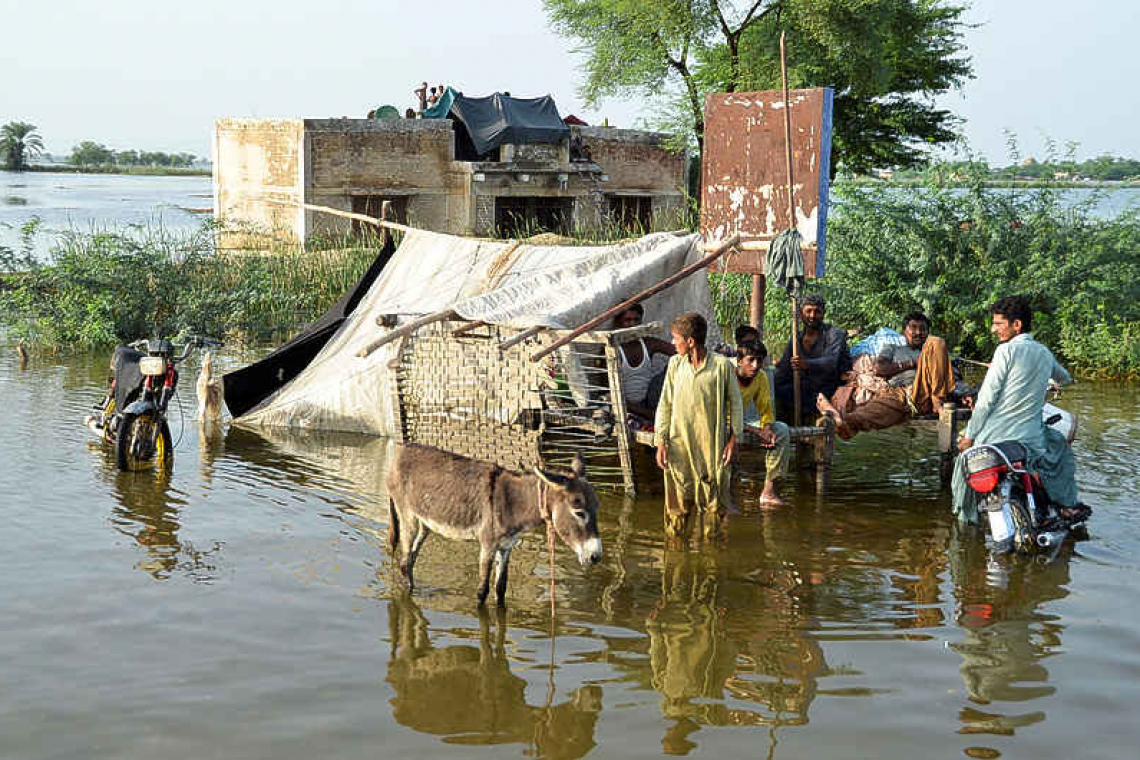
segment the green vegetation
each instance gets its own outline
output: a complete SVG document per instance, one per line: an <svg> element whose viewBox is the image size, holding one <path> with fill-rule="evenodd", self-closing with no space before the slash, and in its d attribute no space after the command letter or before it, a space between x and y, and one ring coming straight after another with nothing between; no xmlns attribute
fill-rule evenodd
<svg viewBox="0 0 1140 760"><path fill-rule="evenodd" d="M946 337L954 351L972 359L988 359L996 344L989 331L988 305L1004 294L1027 294L1035 308L1034 334L1080 375L1140 378L1140 207L1107 221L1094 215L1099 193L1076 198L1050 186L1010 189L990 188L984 165L929 172L923 184L913 187L839 183L833 189L836 206L829 221L826 277L816 287L827 297L829 322L869 332L883 325L898 329L901 316L916 307L932 317L934 332ZM733 325L747 317L748 287L747 277L729 276L723 295L713 284L719 319ZM788 297L769 292L766 318L773 347L787 340L789 319Z"/></svg>
<svg viewBox="0 0 1140 760"><path fill-rule="evenodd" d="M869 332L881 326L895 326L911 308L926 311L957 354L987 360L995 345L989 329L988 305L1001 295L1020 292L1031 297L1036 311L1034 333L1079 374L1123 378L1140 378L1140 208L1107 220L1095 216L1096 192L1075 197L1047 185L1014 190L990 188L985 168L978 165L968 172L932 171L921 186L902 188L885 184L836 183L829 232L827 278L811 285L828 297L830 322ZM174 334L186 330L247 340L276 339L319 315L354 283L377 253L376 241L311 239L305 247L276 241L270 235L243 233L243 252L217 250L218 228L209 224L193 234L173 235L159 227L137 227L122 233L67 233L59 239L47 263L35 262L31 255L37 222L25 226L19 251L0 249L0 278L0 320L11 336L49 350L83 349L154 334ZM747 319L751 276L713 274L710 282L718 321L728 329ZM777 352L789 333L789 300L784 293L768 290L766 322L770 350ZM598 244L629 237L630 231L617 224L576 239L545 235L542 244Z"/></svg>
<svg viewBox="0 0 1140 760"><path fill-rule="evenodd" d="M239 252L220 252L215 249L217 228L209 223L193 233L173 234L158 226L139 226L123 232L65 233L54 246L49 263L36 262L31 253L38 225L38 219L23 227L20 251L0 248L0 272L11 273L0 276L0 323L6 324L10 336L46 351L82 350L155 335L171 336L186 331L238 340L270 339L314 319L343 295L373 261L378 247L375 240L312 240L306 248L262 237L264 249Z"/></svg>
<svg viewBox="0 0 1140 760"><path fill-rule="evenodd" d="M5 168L12 171L24 171L27 167L27 159L37 155L43 152L43 145L41 136L36 132L36 126L30 123L14 121L6 124L0 128L0 153L4 154Z"/></svg>
<svg viewBox="0 0 1140 760"><path fill-rule="evenodd" d="M786 31L789 87L833 86L835 91L832 167L863 174L875 167L916 165L924 160L923 149L955 140L953 115L930 104L935 96L962 85L973 74L963 43L965 5L939 0L694 0L648 3L641 0L543 0L554 30L579 41L586 56L581 95L595 107L603 97L645 97L661 107L659 125L703 145L703 106L706 93L779 89L780 85L779 35Z"/></svg>
<svg viewBox="0 0 1140 760"><path fill-rule="evenodd" d="M154 167L189 168L197 158L193 154L185 153L170 154L162 152L137 151L132 149L123 151L114 151L99 143L91 141L84 141L73 147L67 163L80 167Z"/></svg>

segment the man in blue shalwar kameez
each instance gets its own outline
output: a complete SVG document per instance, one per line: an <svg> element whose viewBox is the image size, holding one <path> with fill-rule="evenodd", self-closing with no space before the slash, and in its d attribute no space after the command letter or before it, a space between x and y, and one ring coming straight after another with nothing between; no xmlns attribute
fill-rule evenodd
<svg viewBox="0 0 1140 760"><path fill-rule="evenodd" d="M992 331L1002 342L996 350L974 405L972 417L958 446L960 452L976 444L1016 440L1026 448L1028 468L1039 474L1050 499L1063 510L1078 505L1073 453L1064 436L1044 423L1042 411L1050 378L1062 386L1073 382L1069 373L1057 363L1049 349L1034 340L1029 331L1031 326L1031 310L1026 299L1019 296L1006 296L991 305ZM979 523L975 494L967 485L964 458L957 457L952 482L953 510L961 522Z"/></svg>

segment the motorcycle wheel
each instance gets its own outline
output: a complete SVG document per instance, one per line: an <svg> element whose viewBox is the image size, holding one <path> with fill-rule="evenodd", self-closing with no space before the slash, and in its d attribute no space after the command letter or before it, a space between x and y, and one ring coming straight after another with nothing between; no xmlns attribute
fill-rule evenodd
<svg viewBox="0 0 1140 760"><path fill-rule="evenodd" d="M124 471L135 471L151 469L164 465L172 455L171 433L165 420L158 420L151 411L141 415L130 413L123 414L116 436L116 457L118 468Z"/></svg>
<svg viewBox="0 0 1140 760"><path fill-rule="evenodd" d="M1026 554L1034 552L1036 548L1035 533L1027 506L1020 498L1012 498L1010 502L1011 514L1014 524L1014 548L1016 552Z"/></svg>

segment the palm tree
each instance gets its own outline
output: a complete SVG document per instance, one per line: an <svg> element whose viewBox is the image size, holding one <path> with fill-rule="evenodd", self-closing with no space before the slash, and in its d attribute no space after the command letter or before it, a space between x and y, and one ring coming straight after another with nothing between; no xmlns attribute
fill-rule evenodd
<svg viewBox="0 0 1140 760"><path fill-rule="evenodd" d="M36 132L36 126L29 123L15 121L4 125L0 130L0 150L5 155L7 169L15 171L23 171L26 167L26 159L44 152L42 138Z"/></svg>

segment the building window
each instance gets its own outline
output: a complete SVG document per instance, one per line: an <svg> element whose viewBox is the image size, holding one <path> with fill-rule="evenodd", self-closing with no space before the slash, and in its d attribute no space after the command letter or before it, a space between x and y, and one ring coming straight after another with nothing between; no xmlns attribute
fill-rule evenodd
<svg viewBox="0 0 1140 760"><path fill-rule="evenodd" d="M352 212L376 218L381 218L383 202L390 201L388 220L401 224L407 224L407 216L408 196L366 195L353 195L352 200ZM351 229L353 235L359 236L378 233L378 227L353 218Z"/></svg>
<svg viewBox="0 0 1140 760"><path fill-rule="evenodd" d="M495 198L495 231L497 236L503 238L517 238L526 237L543 232L552 232L564 235L570 232L573 209L573 199L554 197L506 196Z"/></svg>
<svg viewBox="0 0 1140 760"><path fill-rule="evenodd" d="M644 235L652 230L652 196L616 195L610 197L610 214L614 223L624 230Z"/></svg>

